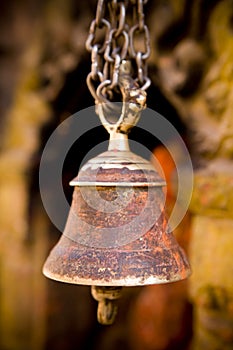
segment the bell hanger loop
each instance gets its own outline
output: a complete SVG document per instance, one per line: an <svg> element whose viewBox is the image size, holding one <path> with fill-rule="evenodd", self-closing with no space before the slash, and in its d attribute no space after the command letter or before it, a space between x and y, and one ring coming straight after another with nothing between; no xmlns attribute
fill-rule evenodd
<svg viewBox="0 0 233 350"><path fill-rule="evenodd" d="M96 112L98 115L102 124L110 135L109 146L108 150L129 151L128 138L128 134L132 128L136 125L140 118L142 110L146 108L146 92L141 89L132 77L132 65L130 60L123 60L121 64L120 63L118 82L122 97L121 108L121 113L116 122L109 122L106 116L108 110L111 109L111 113L117 114L118 106L119 103L109 102L103 95L103 89L111 82L107 80L101 83L98 88L97 91L98 100L96 100Z"/></svg>

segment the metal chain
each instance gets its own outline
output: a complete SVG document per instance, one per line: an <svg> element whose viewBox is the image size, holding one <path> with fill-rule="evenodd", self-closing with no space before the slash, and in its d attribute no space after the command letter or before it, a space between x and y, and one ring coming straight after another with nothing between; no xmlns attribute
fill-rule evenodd
<svg viewBox="0 0 233 350"><path fill-rule="evenodd" d="M87 85L97 104L98 103L109 102L114 99L114 95L120 92L120 78L119 76L121 63L125 60L130 60L135 68L135 72L132 78L136 86L142 90L146 90L150 84L150 80L147 75L147 65L146 61L150 54L150 37L148 28L144 21L144 14L143 7L147 2L147 0L98 0L95 19L91 23L88 37L86 43L86 48L91 54L91 71L87 77Z"/></svg>

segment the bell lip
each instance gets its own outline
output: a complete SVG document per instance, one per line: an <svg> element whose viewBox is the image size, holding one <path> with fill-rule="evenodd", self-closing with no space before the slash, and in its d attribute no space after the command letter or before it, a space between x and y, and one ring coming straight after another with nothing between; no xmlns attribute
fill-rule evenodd
<svg viewBox="0 0 233 350"><path fill-rule="evenodd" d="M104 286L113 287L117 286L122 287L131 287L151 285L164 284L176 282L184 280L190 277L192 273L191 267L186 268L185 272L182 277L179 273L173 275L173 277L169 279L165 279L159 278L155 276L143 277L131 277L119 279L115 279L111 281L104 280L98 279L95 280L91 279L77 278L71 278L67 276L61 276L57 274L51 273L46 267L46 262L42 271L45 276L50 279L60 282L78 285L93 286Z"/></svg>
<svg viewBox="0 0 233 350"><path fill-rule="evenodd" d="M105 186L112 187L118 186L123 187L147 187L145 186L152 187L164 187L166 186L166 182L165 181L149 182L123 182L125 181L119 182L108 182L100 181L102 182L84 181L80 181L76 180L77 177L72 180L69 183L70 186L91 186L95 187L100 186L107 187Z"/></svg>

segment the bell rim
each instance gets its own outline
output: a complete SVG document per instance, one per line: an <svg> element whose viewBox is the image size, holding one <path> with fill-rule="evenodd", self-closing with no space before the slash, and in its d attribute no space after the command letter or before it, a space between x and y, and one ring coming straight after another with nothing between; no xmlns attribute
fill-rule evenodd
<svg viewBox="0 0 233 350"><path fill-rule="evenodd" d="M161 279L155 276L151 276L145 277L142 276L138 277L130 277L126 278L116 279L110 281L98 279L95 280L91 279L79 278L77 275L77 278L65 276L63 277L58 274L49 272L45 265L43 268L43 274L48 278L60 282L72 284L76 285L91 286L96 286L117 287L115 286L124 287L133 287L140 286L153 285L173 283L185 280L191 276L192 272L190 267L186 268L185 273L183 271L183 275L178 274L180 273L174 274L173 278L167 279Z"/></svg>

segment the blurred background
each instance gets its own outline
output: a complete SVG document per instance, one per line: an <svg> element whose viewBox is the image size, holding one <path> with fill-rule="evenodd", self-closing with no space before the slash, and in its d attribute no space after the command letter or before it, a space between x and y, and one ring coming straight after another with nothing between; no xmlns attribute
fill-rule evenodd
<svg viewBox="0 0 233 350"><path fill-rule="evenodd" d="M119 312L115 324L107 327L99 325L96 320L96 303L91 296L89 287L69 285L49 280L42 275L42 266L50 250L57 242L61 234L50 221L41 201L38 180L40 159L46 142L51 134L61 122L79 110L93 105L94 101L86 85L86 77L90 70L91 60L85 46L90 24L95 15L96 1L54 0L1 0L0 9L0 209L0 350L73 350L77 349L104 350L122 349L127 350L203 350L229 350L233 348L233 128L233 0L149 0L145 6L145 18L151 34L151 55L149 59L149 73L152 83L148 91L147 105L167 118L179 132L186 144L191 155L195 172L194 190L189 210L174 234L189 256L193 272L192 277L187 281L164 285L130 288L125 288L119 303ZM72 191L67 183L76 175L79 164L88 151L109 137L103 128L98 128L81 137L70 150L64 163L63 176L64 189L67 199L71 202ZM161 163L168 184L167 209L173 207L175 196L171 180L176 167L167 150L154 138L135 127L130 137L148 147ZM56 198L52 184L48 195Z"/></svg>

